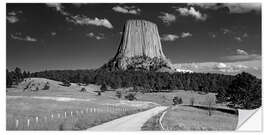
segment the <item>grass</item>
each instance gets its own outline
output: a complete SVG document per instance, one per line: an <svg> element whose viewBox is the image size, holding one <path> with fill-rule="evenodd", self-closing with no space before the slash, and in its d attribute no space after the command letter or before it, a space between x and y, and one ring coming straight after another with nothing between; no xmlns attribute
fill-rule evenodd
<svg viewBox="0 0 270 135"><path fill-rule="evenodd" d="M124 116L130 114L135 113L142 110L132 107L122 106L110 106L108 109L108 105L103 105L86 102L60 102L51 100L19 98L17 99L13 99L7 100L7 130L79 130L86 129L93 126ZM90 108L94 109L100 109L96 112L90 112ZM18 126L16 126L16 120L20 120ZM28 128L27 120L31 122ZM120 110L124 108L128 109L126 111ZM35 121L38 116L38 122ZM71 116L71 112L74 114ZM64 116L66 112L66 118ZM60 118L57 117L60 115Z"/></svg>
<svg viewBox="0 0 270 135"><path fill-rule="evenodd" d="M115 97L106 96L104 93L100 96L98 96L93 92L79 92L80 88L76 88L75 86L69 88L63 87L59 87L55 85L48 90L40 90L35 92L31 91L25 91L21 88L11 88L7 89L6 109L7 115L6 119L7 123L6 129L9 130L80 130L85 129L120 117L131 114L148 109L152 107L150 104L141 104L135 102L131 102L124 100L120 100ZM75 100L69 101L59 101L52 99L37 99L33 97L47 97L58 98L65 97L63 98L81 99L76 102ZM103 112L90 112L86 113L87 109L93 108L103 110ZM110 106L110 110L114 107L114 111L108 111L108 106ZM35 122L38 116L38 123ZM125 108L125 111L119 110ZM13 98L18 95L20 97ZM80 111L77 115L76 111ZM64 116L66 111L66 119ZM60 118L58 118L58 114L60 114ZM17 119L19 123L15 123ZM30 123L28 127L28 119ZM71 112L74 114L71 117ZM54 117L50 118L52 114ZM81 112L82 110L83 114Z"/></svg>
<svg viewBox="0 0 270 135"><path fill-rule="evenodd" d="M145 122L141 129L143 131L160 131L161 129L160 125L159 120L161 116L164 111L163 111L158 114L154 116L148 120L147 120L146 124Z"/></svg>
<svg viewBox="0 0 270 135"><path fill-rule="evenodd" d="M208 115L208 111L204 109L201 109L190 106L185 106L180 105L173 107L169 110L168 111L164 117L162 122L165 129L172 130L172 131L179 130L233 130L237 127L238 116L235 114L224 113L224 112L214 110L211 116Z"/></svg>

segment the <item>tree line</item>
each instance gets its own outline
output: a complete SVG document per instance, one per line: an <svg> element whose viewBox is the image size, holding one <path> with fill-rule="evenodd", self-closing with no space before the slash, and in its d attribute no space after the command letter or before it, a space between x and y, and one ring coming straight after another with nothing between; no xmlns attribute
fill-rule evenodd
<svg viewBox="0 0 270 135"><path fill-rule="evenodd" d="M170 92L173 90L193 90L198 91L204 93L212 92L217 93L217 100L221 102L230 102L232 106L240 108L255 108L261 105L261 80L250 74L244 72L235 76L229 75L210 73L183 73L179 72L171 73L165 72L137 71L131 70L121 71L114 71L112 72L104 70L53 70L30 73L28 72L22 73L17 67L14 71L8 72L7 70L7 79L17 82L26 77L40 77L65 82L81 83L90 84L104 85L109 86L113 89L122 88L126 88L131 87L136 90L141 90L141 92ZM7 84L11 84L9 80Z"/></svg>

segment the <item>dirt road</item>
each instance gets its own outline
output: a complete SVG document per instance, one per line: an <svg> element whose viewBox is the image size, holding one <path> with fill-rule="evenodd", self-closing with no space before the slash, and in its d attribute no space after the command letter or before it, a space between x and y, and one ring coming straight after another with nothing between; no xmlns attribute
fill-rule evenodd
<svg viewBox="0 0 270 135"><path fill-rule="evenodd" d="M97 131L140 131L144 123L153 116L158 114L160 112L166 109L168 107L163 106L159 106L152 109L142 112L141 112L134 114L126 116L123 117L106 123L99 125L88 129L86 130Z"/></svg>

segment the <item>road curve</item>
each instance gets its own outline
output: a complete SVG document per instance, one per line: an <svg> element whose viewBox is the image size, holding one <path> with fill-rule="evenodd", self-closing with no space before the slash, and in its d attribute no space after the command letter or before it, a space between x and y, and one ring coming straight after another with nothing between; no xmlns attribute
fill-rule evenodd
<svg viewBox="0 0 270 135"><path fill-rule="evenodd" d="M157 115L160 112L168 108L169 107L163 106L159 106L149 110L126 116L113 120L109 122L104 123L100 125L88 129L86 130L95 131L140 131L144 123L153 116Z"/></svg>

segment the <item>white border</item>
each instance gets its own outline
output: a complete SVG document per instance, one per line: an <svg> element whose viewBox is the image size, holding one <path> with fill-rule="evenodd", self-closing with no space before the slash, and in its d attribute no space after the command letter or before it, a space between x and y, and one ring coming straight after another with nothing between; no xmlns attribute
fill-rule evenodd
<svg viewBox="0 0 270 135"><path fill-rule="evenodd" d="M6 76L5 78L6 68L6 2L13 3L55 3L59 2L66 3L92 3L90 2L99 3L128 3L132 2L139 3L171 3L169 2L176 3L180 2L184 3L187 2L191 3L192 2L205 3L210 2L214 3L218 2L223 3L230 3L234 2L238 3L240 2L244 3L251 2L262 2L262 13L263 19L262 24L262 34L263 32L262 39L263 67L262 77L263 85L263 107L262 111L264 115L263 118L263 127L270 124L265 122L270 120L269 115L270 115L269 108L269 100L270 92L269 94L270 89L268 84L270 80L269 77L270 67L269 62L265 63L270 59L269 57L270 53L266 52L270 50L270 23L269 19L270 15L270 6L269 1L265 0L239 0L235 1L219 0L209 0L205 1L199 0L186 1L180 0L176 1L176 0L120 0L101 0L103 1L91 0L88 1L84 0L60 0L62 1L56 0L1 0L0 5L0 12L1 16L0 17L1 31L0 35L1 39L0 59L1 63L0 70L1 71L0 90L3 92L0 92L0 102L1 100L0 114L1 122L0 120L1 134L8 134L33 135L40 134L38 135L50 134L54 135L63 134L69 134L71 135L78 134L82 135L87 134L95 134L100 135L104 134L121 135L131 134L132 135L143 134L147 134L151 135L156 134L164 134L164 133L173 135L178 134L198 135L205 134L213 134L217 135L222 134L250 134L250 132L143 132L96 132L74 131L66 131L62 132L52 131L48 132L44 131L29 132L31 131L15 132L7 132L5 128L6 115L5 110L6 105L5 94L5 84ZM263 132L254 132L257 134L270 134L269 128L263 128ZM256 126L254 122L254 125L251 124L250 126Z"/></svg>

